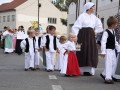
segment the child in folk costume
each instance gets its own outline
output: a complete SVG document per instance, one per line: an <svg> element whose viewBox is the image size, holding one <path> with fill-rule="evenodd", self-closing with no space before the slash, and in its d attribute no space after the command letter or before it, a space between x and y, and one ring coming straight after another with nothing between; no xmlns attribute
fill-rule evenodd
<svg viewBox="0 0 120 90"><path fill-rule="evenodd" d="M34 68L36 67L34 65L35 61L34 63L35 49L35 39L33 38L35 35L35 31L33 27L29 27L28 32L27 30L28 37L29 38L27 38L21 42L21 48L24 49L25 49L25 71L28 71L29 69L32 70L36 70Z"/></svg>
<svg viewBox="0 0 120 90"><path fill-rule="evenodd" d="M58 51L58 46L57 48L58 44L58 40L56 36L54 35L55 33L56 28L53 26L49 26L49 30L48 33L50 33L43 38L44 44L45 45L43 45L45 50L46 56L46 68L48 72L55 70L54 69L54 56L57 49Z"/></svg>
<svg viewBox="0 0 120 90"><path fill-rule="evenodd" d="M35 68L37 69L41 69L39 68L40 60L40 55L39 51L43 50L42 49L42 44L41 46L42 38L38 35L40 35L40 31L37 27L35 30L35 37L34 37L36 42L35 47Z"/></svg>
<svg viewBox="0 0 120 90"><path fill-rule="evenodd" d="M70 33L69 36L69 41L66 42L66 46L65 48L66 52L65 50L63 59L64 61L63 66L61 70L61 73L64 74L66 75L64 76L76 76L80 75L80 68L79 67L77 58L75 53L76 49L74 39L75 41L75 37L76 38L74 34Z"/></svg>
<svg viewBox="0 0 120 90"><path fill-rule="evenodd" d="M58 46L59 50L56 63L55 68L57 70L61 70L63 65L63 59L65 50L66 52L65 48L65 44L67 40L67 37L65 36L61 36L59 40L59 42Z"/></svg>
<svg viewBox="0 0 120 90"><path fill-rule="evenodd" d="M3 34L4 39L5 37L5 51L4 51L6 54L11 53L14 51L13 46L13 41L12 43L13 36L13 32L9 27L8 30L6 30Z"/></svg>
<svg viewBox="0 0 120 90"><path fill-rule="evenodd" d="M46 68L46 58L45 49L44 47L42 51L44 52L42 52L43 58L43 64ZM46 34L45 32L42 36L42 38L46 38L47 34L48 36L49 26L51 25L48 25L46 29ZM42 45L43 47L44 45L44 41ZM46 70L46 69L45 68L45 70Z"/></svg>
<svg viewBox="0 0 120 90"><path fill-rule="evenodd" d="M120 46L119 46L117 41L116 40L115 34L114 30L117 24L117 20L116 18L111 16L107 21L108 29L107 28L103 34L101 44L101 49L102 53L101 54L105 59L105 68L103 72L101 73L103 74L100 74L103 79L104 79L106 84L112 84L114 83L113 81L115 77L116 79L115 74L116 67L117 61L117 60L115 52L115 48L119 53L120 51Z"/></svg>
<svg viewBox="0 0 120 90"><path fill-rule="evenodd" d="M22 53L22 50L20 46L21 41L25 39L25 34L24 27L23 26L19 26L18 31L16 33L17 37L16 44L16 51L15 52L19 55L23 54Z"/></svg>
<svg viewBox="0 0 120 90"><path fill-rule="evenodd" d="M16 34L17 30L15 29L12 31L14 32L13 35L13 46L14 52L16 47L16 43L17 35Z"/></svg>

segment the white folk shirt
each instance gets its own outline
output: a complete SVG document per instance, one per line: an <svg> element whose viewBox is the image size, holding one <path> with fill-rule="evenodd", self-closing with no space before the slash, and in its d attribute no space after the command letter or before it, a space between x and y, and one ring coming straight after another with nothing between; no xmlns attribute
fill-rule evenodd
<svg viewBox="0 0 120 90"><path fill-rule="evenodd" d="M49 45L49 51L52 52L56 52L54 49L54 45L53 40L54 42L54 36L49 34L48 34L50 42ZM46 38L47 34L44 38L43 36L43 42L44 42L43 46L46 46L46 40L47 42ZM56 44L58 48L58 40L56 36Z"/></svg>
<svg viewBox="0 0 120 90"><path fill-rule="evenodd" d="M103 34L101 41L101 54L106 54L106 49L107 51L106 46L108 35L108 33L105 31ZM115 48L116 48L119 53L120 51L120 47L117 41L116 40L116 36L115 39ZM109 29L108 30L113 34L113 30Z"/></svg>
<svg viewBox="0 0 120 90"><path fill-rule="evenodd" d="M95 33L99 33L103 31L102 24L99 18L97 18L94 14L90 14L90 15L86 13L82 13L78 18L76 22L74 24L72 28L72 32L77 36L79 32L80 29L82 29L82 27L90 27L94 29L95 29Z"/></svg>
<svg viewBox="0 0 120 90"><path fill-rule="evenodd" d="M5 37L7 35L13 36L13 33L8 32L10 31L6 31L3 33L3 37Z"/></svg>
<svg viewBox="0 0 120 90"><path fill-rule="evenodd" d="M64 45L64 49L66 49L70 51L75 51L76 50L75 43L76 42L67 41Z"/></svg>
<svg viewBox="0 0 120 90"><path fill-rule="evenodd" d="M29 48L29 53L31 56L34 52L33 42L33 38L29 38L28 36ZM26 49L26 40L23 40L21 43L21 47L22 49Z"/></svg>
<svg viewBox="0 0 120 90"><path fill-rule="evenodd" d="M35 49L39 49L39 47L42 48L42 37L41 39L40 46L38 46L38 42L39 36L35 36L36 41L35 44Z"/></svg>
<svg viewBox="0 0 120 90"><path fill-rule="evenodd" d="M21 31L17 31L16 35L17 33L17 39L25 39L25 32Z"/></svg>

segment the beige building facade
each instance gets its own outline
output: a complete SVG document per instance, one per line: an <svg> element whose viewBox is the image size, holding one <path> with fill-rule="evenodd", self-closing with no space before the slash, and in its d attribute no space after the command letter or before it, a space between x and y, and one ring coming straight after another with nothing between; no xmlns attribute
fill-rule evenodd
<svg viewBox="0 0 120 90"><path fill-rule="evenodd" d="M33 23L33 22L37 22L38 20L38 4L37 0L21 0L25 2L19 5L13 9L12 10L8 10L0 11L0 29L1 29L5 26L9 26L13 28L18 28L18 26L23 25L25 28L26 31L28 27L34 24ZM66 12L62 12L55 7L49 0L40 0L41 5L40 10L39 16L40 18L39 20L41 25L43 29L43 33L46 29L46 26L49 25L54 25L57 29L57 31L61 33L65 33L67 32L67 28L66 26L62 24L61 19L62 18L66 19L67 18L67 14ZM16 1L20 1L18 0L13 0ZM11 18L10 19L10 20L7 19ZM4 20L5 18L5 22Z"/></svg>

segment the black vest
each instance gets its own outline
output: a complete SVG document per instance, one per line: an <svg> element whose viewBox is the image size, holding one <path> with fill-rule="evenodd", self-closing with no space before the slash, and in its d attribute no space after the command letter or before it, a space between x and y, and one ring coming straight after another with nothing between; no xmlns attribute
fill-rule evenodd
<svg viewBox="0 0 120 90"><path fill-rule="evenodd" d="M41 41L41 37L39 37L37 43L38 41L38 45L40 49ZM34 36L33 38L36 43L36 38Z"/></svg>
<svg viewBox="0 0 120 90"><path fill-rule="evenodd" d="M25 39L26 43L26 47L25 52L28 53L29 51L29 43L28 38ZM34 53L35 51L35 38L33 36L33 43Z"/></svg>
<svg viewBox="0 0 120 90"><path fill-rule="evenodd" d="M48 35L46 37L46 48L49 50L50 39ZM56 39L57 39L55 35L53 40L54 50L58 49L57 48Z"/></svg>
<svg viewBox="0 0 120 90"><path fill-rule="evenodd" d="M40 49L41 41L41 37L39 37L38 40L38 45Z"/></svg>
<svg viewBox="0 0 120 90"><path fill-rule="evenodd" d="M115 49L115 36L113 31L113 34L108 30L105 31L109 34L108 35L106 46L106 49Z"/></svg>

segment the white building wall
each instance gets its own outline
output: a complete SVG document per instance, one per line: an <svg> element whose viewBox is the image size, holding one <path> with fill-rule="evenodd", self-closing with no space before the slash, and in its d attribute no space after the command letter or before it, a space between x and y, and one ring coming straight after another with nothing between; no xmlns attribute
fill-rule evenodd
<svg viewBox="0 0 120 90"><path fill-rule="evenodd" d="M40 23L42 26L45 32L46 28L47 25L53 25L56 26L58 32L66 33L67 31L67 27L63 25L62 24L60 19L63 18L67 18L67 12L65 17L65 13L63 16L63 13L60 11L51 3L50 2L49 0L40 0L41 5L42 5L40 9ZM31 22L29 21L38 21L38 6L37 8L38 3L37 0L28 0L28 1L16 8L17 20L17 27L20 25L24 25L26 30L27 30L28 27L31 26ZM48 23L48 19L49 17L52 18L57 18L57 24L50 24Z"/></svg>
<svg viewBox="0 0 120 90"><path fill-rule="evenodd" d="M16 17L16 12L14 11L9 11L5 12L0 12L1 21L0 24L0 30L4 30L3 29L4 26L8 26L12 28L16 28L16 21L12 21L12 15L15 15ZM10 16L10 21L8 22L7 20L7 16ZM3 22L3 16L5 16L6 18L5 22Z"/></svg>

